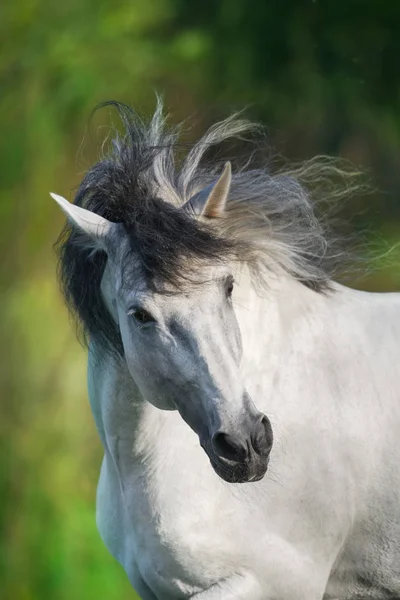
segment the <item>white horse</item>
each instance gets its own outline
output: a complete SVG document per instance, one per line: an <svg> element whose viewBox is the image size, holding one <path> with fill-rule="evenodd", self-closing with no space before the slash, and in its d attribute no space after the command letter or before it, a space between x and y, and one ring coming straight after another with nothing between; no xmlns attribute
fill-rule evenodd
<svg viewBox="0 0 400 600"><path fill-rule="evenodd" d="M327 269L330 247L299 178L325 177L329 165L306 166L295 174L271 176L266 169L231 169L228 162L218 179L215 166L204 165L204 153L211 145L246 129L246 124L233 118L212 128L187 155L175 169L176 133L164 133L160 107L147 127L126 106L116 105L126 126L126 136L115 140L112 153L92 167L82 182L74 205L53 194L70 221L61 242L61 274L67 299L89 336L89 397L104 451L97 497L97 519L100 533L111 554L121 563L142 600L254 600L400 599L400 295L362 293L333 283Z"/></svg>

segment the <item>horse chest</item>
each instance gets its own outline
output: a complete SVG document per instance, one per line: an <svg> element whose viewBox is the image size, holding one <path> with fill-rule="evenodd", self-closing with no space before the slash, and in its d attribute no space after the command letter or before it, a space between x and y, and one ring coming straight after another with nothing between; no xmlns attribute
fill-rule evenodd
<svg viewBox="0 0 400 600"><path fill-rule="evenodd" d="M159 486L157 497L146 494L141 486L132 491L132 507L131 514L133 534L136 546L136 554L139 567L146 580L175 579L200 589L204 589L222 577L240 561L236 556L237 552L232 545L232 539L241 535L237 514L235 520L229 509L225 508L216 499L208 500L199 493L197 496L185 495L184 485L178 486L171 481L164 481L165 487Z"/></svg>
<svg viewBox="0 0 400 600"><path fill-rule="evenodd" d="M235 566L241 562L238 555L246 544L246 527L237 516L233 517L233 508L227 508L222 497L210 500L199 490L195 495L188 488L190 484L176 473L166 471L158 477L147 477L142 469L124 468L122 481L110 457L105 457L99 484L98 501L98 526L103 539L111 552L124 567L133 583L137 571L151 589L160 591L163 597L175 598L180 594L191 595L209 587L216 581L235 571ZM240 539L241 543L232 545L232 538Z"/></svg>

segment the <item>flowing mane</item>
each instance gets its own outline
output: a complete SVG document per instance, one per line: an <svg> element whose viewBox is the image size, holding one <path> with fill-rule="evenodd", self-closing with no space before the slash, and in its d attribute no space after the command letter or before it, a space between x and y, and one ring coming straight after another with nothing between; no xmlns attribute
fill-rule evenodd
<svg viewBox="0 0 400 600"><path fill-rule="evenodd" d="M101 106L113 106L118 112L125 130L123 135L115 134L109 153L88 170L80 185L74 202L114 222L122 223L129 236L132 250L139 259L144 275L151 286L167 283L177 290L196 280L196 263L232 260L247 264L256 283L267 284L268 274L284 272L319 293L329 292L331 279L338 260L337 250L324 225L316 216L315 207L319 197L336 200L353 191L358 186L353 174L342 171L335 160L324 157L307 162L294 168L272 173L268 165L260 167L247 160L245 164L234 169L228 202L224 216L207 222L197 220L181 210L181 206L200 190L214 181L221 171L224 160L206 158L209 150L232 138L237 138L258 128L253 124L234 116L216 124L180 158L185 147L179 141L179 128L168 130L160 101L151 121L147 124L128 106L113 101ZM78 318L85 336L97 336L113 350L121 351L120 335L100 295L100 285L106 262L106 255L101 251L95 252L79 232L67 225L58 242L60 261L60 278L69 307Z"/></svg>

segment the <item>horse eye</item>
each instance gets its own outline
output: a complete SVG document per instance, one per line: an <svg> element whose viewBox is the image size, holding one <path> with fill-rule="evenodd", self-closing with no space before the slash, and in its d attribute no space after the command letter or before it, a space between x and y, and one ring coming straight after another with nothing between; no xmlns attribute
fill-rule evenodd
<svg viewBox="0 0 400 600"><path fill-rule="evenodd" d="M230 298L232 296L234 284L233 280L230 280L227 285L226 290L227 297Z"/></svg>
<svg viewBox="0 0 400 600"><path fill-rule="evenodd" d="M150 323L155 322L155 320L153 316L147 311L143 309L136 309L131 313L137 322L141 324L146 324Z"/></svg>

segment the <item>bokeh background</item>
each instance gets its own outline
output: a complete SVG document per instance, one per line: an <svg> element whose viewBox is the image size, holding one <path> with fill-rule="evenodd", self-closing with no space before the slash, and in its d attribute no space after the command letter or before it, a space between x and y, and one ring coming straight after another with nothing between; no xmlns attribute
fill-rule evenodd
<svg viewBox="0 0 400 600"><path fill-rule="evenodd" d="M150 115L155 105L154 91L162 92L173 122L194 115L194 133L231 111L247 107L247 115L265 124L270 145L295 161L321 153L343 156L367 171L374 192L348 201L344 214L355 227L364 227L383 250L400 241L400 3L396 0L196 0L12 0L0 4L0 112L1 347L0 376L0 597L4 600L126 600L135 598L122 569L105 550L95 528L94 501L101 451L89 410L86 392L85 354L77 341L56 282L56 260L52 246L65 220L47 192L54 191L70 197L107 131L98 124L92 134L88 130L88 116L97 103L111 98L128 102L144 115ZM352 284L362 288L381 291L400 289L399 254L394 247L389 264Z"/></svg>

